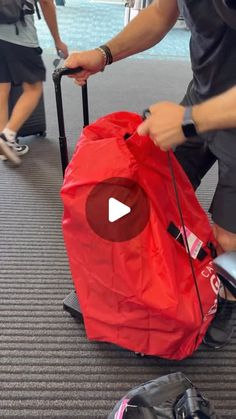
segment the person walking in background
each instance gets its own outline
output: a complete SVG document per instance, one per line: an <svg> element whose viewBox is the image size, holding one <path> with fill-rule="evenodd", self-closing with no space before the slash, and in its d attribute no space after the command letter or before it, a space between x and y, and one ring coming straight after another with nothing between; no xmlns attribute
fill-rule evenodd
<svg viewBox="0 0 236 419"><path fill-rule="evenodd" d="M42 50L39 45L36 28L34 22L34 14L36 2L33 0L28 0L24 2L22 18L14 24L5 23L4 17L2 17L2 12L0 9L0 118L0 154L2 160L8 159L15 164L19 164L21 160L19 156L26 154L29 149L27 145L19 145L17 142L17 133L24 123L30 116L37 106L42 94L42 85L47 73L41 56ZM59 33L57 22L55 5L53 0L38 0L44 17L48 27L54 40L57 51L61 51L64 57L68 57L68 50L66 44L62 42ZM23 92L16 103L9 119L8 110L8 104L10 91L12 86L22 85Z"/></svg>
<svg viewBox="0 0 236 419"><path fill-rule="evenodd" d="M236 85L236 73L235 69L236 57L236 32L231 25L236 13L236 0L198 0L194 1L184 0L154 0L149 7L144 9L118 34L106 44L92 50L72 53L64 64L70 68L82 67L83 71L69 77L74 77L79 86L85 84L89 76L105 69L106 65L150 48L160 42L175 24L180 14L183 16L191 33L190 51L193 76L182 104L183 108L177 109L182 119L181 126L184 132L184 142L176 147L175 154L195 189L199 186L203 177L217 160L219 167L219 179L210 209L213 221L213 230L219 246L219 251L236 251L236 219L235 215L236 199L236 129L225 130L221 129L204 134L198 133L197 127L193 119L192 106L218 95ZM219 296L217 313L204 339L205 344L217 349L222 347L230 340L233 333L233 327L230 321L236 308L236 302L234 296L222 287ZM158 112L154 105L151 109L150 119L140 128L140 132L150 132L151 124L165 124L160 118L156 119ZM222 16L227 7L232 7L227 13L230 23L226 22ZM156 78L153 83L158 83Z"/></svg>

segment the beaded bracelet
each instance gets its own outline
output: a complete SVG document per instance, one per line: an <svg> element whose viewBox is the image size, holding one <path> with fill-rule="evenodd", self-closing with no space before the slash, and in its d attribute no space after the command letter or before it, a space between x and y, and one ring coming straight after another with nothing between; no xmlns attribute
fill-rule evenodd
<svg viewBox="0 0 236 419"><path fill-rule="evenodd" d="M101 46L94 49L100 51L103 56L104 60L103 65L103 69L100 71L104 71L106 65L110 65L113 61L113 57L109 47L106 45L101 45Z"/></svg>
<svg viewBox="0 0 236 419"><path fill-rule="evenodd" d="M101 71L102 73L104 70L106 65L107 59L106 53L105 52L102 48L98 47L94 49L98 51L102 54L103 58L103 67Z"/></svg>
<svg viewBox="0 0 236 419"><path fill-rule="evenodd" d="M100 48L105 52L106 56L106 65L108 65L112 64L113 60L113 58L110 48L106 45L102 45L98 48Z"/></svg>

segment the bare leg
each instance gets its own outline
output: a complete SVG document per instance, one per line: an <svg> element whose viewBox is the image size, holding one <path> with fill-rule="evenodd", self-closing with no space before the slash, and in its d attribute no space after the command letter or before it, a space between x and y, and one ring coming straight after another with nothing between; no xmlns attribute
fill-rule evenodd
<svg viewBox="0 0 236 419"><path fill-rule="evenodd" d="M23 83L23 92L15 105L13 109L12 114L7 124L7 128L11 129L13 131L18 132L19 130L32 113L36 107L39 101L42 94L42 82L38 82L34 84Z"/></svg>
<svg viewBox="0 0 236 419"><path fill-rule="evenodd" d="M4 129L5 128L8 121L8 105L9 95L11 87L11 83L0 83L0 134ZM0 136L0 160L4 160L8 159L10 160L16 165L20 164L20 160L15 151L9 147L8 143Z"/></svg>
<svg viewBox="0 0 236 419"><path fill-rule="evenodd" d="M9 83L0 83L0 132L6 127L8 120L8 109L9 95L11 87L11 84Z"/></svg>
<svg viewBox="0 0 236 419"><path fill-rule="evenodd" d="M2 112L0 112L1 117L0 122L2 129L6 128L14 133L17 133L24 123L29 117L32 113L36 107L40 99L42 92L42 82L38 82L33 84L23 83L23 92L14 107L11 115L8 120L8 101L10 89L11 85L7 83L2 85L2 94L0 93L1 102L0 103L0 109L2 109ZM12 139L7 137L7 131L8 130L4 131L0 140L0 153L7 159L11 160L15 164L20 164L19 155L25 154L28 150L28 146L24 145L20 146L16 143L14 137Z"/></svg>

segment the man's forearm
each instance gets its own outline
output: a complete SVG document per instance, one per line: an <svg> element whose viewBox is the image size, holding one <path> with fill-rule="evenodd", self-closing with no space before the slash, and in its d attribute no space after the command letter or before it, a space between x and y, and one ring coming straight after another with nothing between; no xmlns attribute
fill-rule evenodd
<svg viewBox="0 0 236 419"><path fill-rule="evenodd" d="M57 22L55 5L53 0L40 0L40 4L44 18L50 31L55 43L55 44L60 41L60 37Z"/></svg>
<svg viewBox="0 0 236 419"><path fill-rule="evenodd" d="M114 62L150 48L159 42L160 42L176 21L179 14L176 0L155 0L150 6L142 10L120 33L107 43L112 53Z"/></svg>
<svg viewBox="0 0 236 419"><path fill-rule="evenodd" d="M197 128L200 133L202 132L219 129L236 128L236 86L226 92L207 101L193 107L193 118L197 126Z"/></svg>

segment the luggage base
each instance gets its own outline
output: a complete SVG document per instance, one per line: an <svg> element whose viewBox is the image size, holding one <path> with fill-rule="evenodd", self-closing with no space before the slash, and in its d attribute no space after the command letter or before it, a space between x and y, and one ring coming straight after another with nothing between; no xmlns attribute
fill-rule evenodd
<svg viewBox="0 0 236 419"><path fill-rule="evenodd" d="M83 317L78 299L78 298L75 291L72 291L63 301L63 306L64 310L68 312L70 315L81 323L84 323ZM144 353L134 352L137 357L145 357L145 355Z"/></svg>
<svg viewBox="0 0 236 419"><path fill-rule="evenodd" d="M71 315L71 316L75 318L81 322L83 322L83 317L78 299L78 298L75 291L72 291L63 301L63 306L64 310L68 311Z"/></svg>

